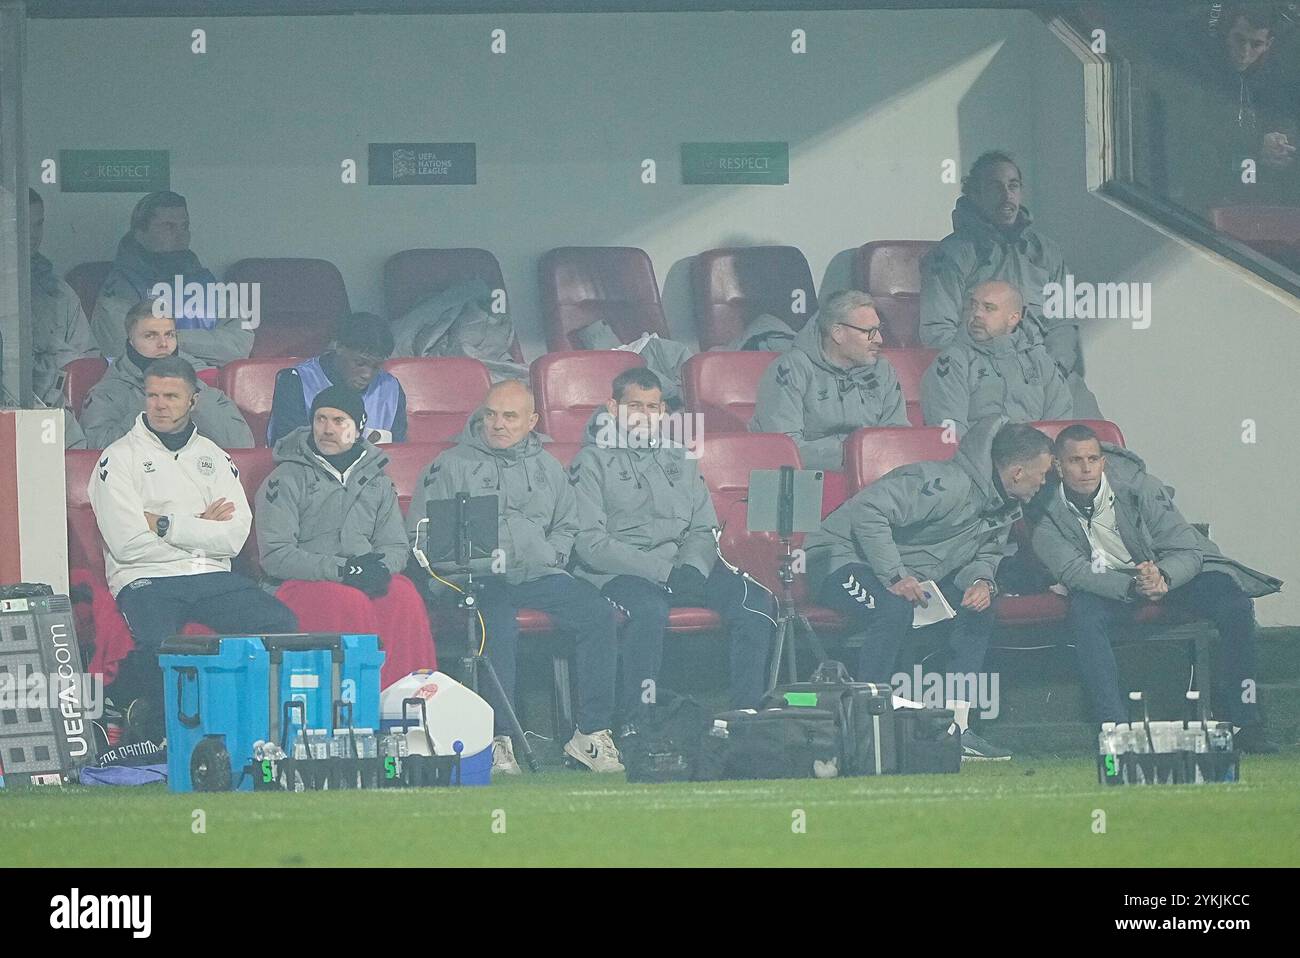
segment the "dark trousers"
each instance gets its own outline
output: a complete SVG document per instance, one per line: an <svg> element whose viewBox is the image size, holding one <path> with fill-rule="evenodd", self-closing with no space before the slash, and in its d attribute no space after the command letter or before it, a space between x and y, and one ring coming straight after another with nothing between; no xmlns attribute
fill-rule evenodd
<svg viewBox="0 0 1300 958"><path fill-rule="evenodd" d="M1161 601L1174 609L1212 621L1224 642L1223 661L1225 677L1229 685L1228 714L1233 723L1244 725L1259 721L1258 707L1255 701L1255 624L1253 602L1228 574L1218 572L1202 572L1189 582L1169 592ZM1138 604L1121 602L1082 591L1071 592L1067 619L1075 645L1077 662L1094 721L1127 721L1127 711L1120 693L1115 657L1111 645L1111 634L1116 623L1130 618ZM1249 695L1245 690L1246 680L1251 680Z"/></svg>
<svg viewBox="0 0 1300 958"><path fill-rule="evenodd" d="M756 707L766 690L766 669L774 632L775 602L767 592L718 563L714 567L705 584L705 606L719 613L729 640L729 671L731 708ZM619 713L627 719L633 718L648 691L658 681L670 608L684 605L661 586L640 576L617 575L606 583L601 593L625 611L627 618L621 633L622 675L619 698Z"/></svg>
<svg viewBox="0 0 1300 958"><path fill-rule="evenodd" d="M498 577L483 577L480 608L487 630L486 653L508 698L514 702L518 638L517 611L524 608L547 612L559 629L572 635L575 642L577 697L576 719L579 731L589 733L613 727L615 673L617 665L616 612L592 584L565 574L551 574L513 585ZM495 725L497 734L509 733L503 706L486 687L479 688L496 712Z"/></svg>
<svg viewBox="0 0 1300 958"><path fill-rule="evenodd" d="M138 579L121 589L115 600L133 636L135 648L122 663L112 687L114 700L120 705L140 696L162 703L162 678L158 663L159 648L163 641L178 634L186 623L202 624L222 635L251 635L293 633L298 631L297 619L290 609L247 577L229 571L191 575Z"/></svg>
<svg viewBox="0 0 1300 958"><path fill-rule="evenodd" d="M866 634L860 653L856 680L889 684L894 673L899 650L912 631L913 609L911 602L890 592L864 563L851 563L838 569L824 580L819 597L820 603L841 613ZM952 651L947 673L963 675L982 671L994 621L992 607L980 613L960 607L963 589L956 587L951 576L938 584L957 616L952 622L949 644Z"/></svg>

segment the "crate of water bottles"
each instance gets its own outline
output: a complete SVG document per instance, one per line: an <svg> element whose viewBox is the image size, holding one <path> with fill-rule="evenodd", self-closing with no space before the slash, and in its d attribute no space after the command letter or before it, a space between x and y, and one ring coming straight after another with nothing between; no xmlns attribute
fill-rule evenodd
<svg viewBox="0 0 1300 958"><path fill-rule="evenodd" d="M410 699L403 702L404 720L378 733L374 728L353 726L348 703L336 703L333 728L307 728L301 702L285 701L282 726L286 734L283 742L257 741L253 747L253 760L245 772L251 776L255 790L288 791L367 789L390 787L422 787L460 784L460 753L447 756L433 755L431 743L411 743L410 736L428 735L426 716L411 714L424 708L423 699Z"/></svg>
<svg viewBox="0 0 1300 958"><path fill-rule="evenodd" d="M1154 721L1150 719L1142 692L1130 692L1130 718L1128 722L1103 722L1098 741L1098 776L1101 783L1107 785L1134 784L1197 784L1239 781L1240 754L1234 751L1231 723L1208 720L1200 707L1199 692L1189 691L1187 695L1188 713L1181 721Z"/></svg>

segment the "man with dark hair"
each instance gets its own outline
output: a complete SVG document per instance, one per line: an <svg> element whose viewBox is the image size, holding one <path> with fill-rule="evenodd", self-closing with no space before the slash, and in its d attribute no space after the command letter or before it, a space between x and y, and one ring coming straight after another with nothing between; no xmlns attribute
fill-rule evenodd
<svg viewBox="0 0 1300 958"><path fill-rule="evenodd" d="M1066 284L1067 269L1057 244L1038 231L1027 208L1021 202L1023 183L1019 165L1004 151L989 151L976 159L964 181L952 215L953 232L926 255L921 264L921 340L926 347L941 348L968 340L962 317L966 293L983 281L1001 280L1015 286L1023 304L1023 316L1013 337L1042 344L1070 386L1075 416L1101 419L1096 400L1083 381L1083 360L1079 344L1079 333L1076 320L1045 316L1046 285L1052 283Z"/></svg>
<svg viewBox="0 0 1300 958"><path fill-rule="evenodd" d="M951 635L947 687L974 686L974 677L981 672L993 624L992 600L996 596L995 571L1004 554L1011 526L1022 516L1022 506L1041 488L1051 464L1051 445L1046 436L1031 427L998 417L980 421L968 431L951 462L926 461L896 468L857 493L825 519L821 529L806 539L807 568L813 582L820 582L820 602L843 613L866 633L856 677L861 681L890 682L901 645L912 630L914 606L928 604L922 581L933 580L957 612ZM1001 759L1010 756L971 731L966 720L970 701L959 698L952 702L962 736L965 757Z"/></svg>
<svg viewBox="0 0 1300 958"><path fill-rule="evenodd" d="M597 585L608 599L628 613L622 633L621 739L634 733L644 705L653 704L671 606L706 607L718 611L730 640L731 708L756 708L765 690L765 669L773 633L774 602L769 594L720 563L713 531L718 523L708 489L694 459L664 429L666 406L658 376L639 366L620 373L612 382L612 398L593 413L584 437L584 447L570 465L569 481L575 486L582 529L574 543L573 573Z"/></svg>
<svg viewBox="0 0 1300 958"><path fill-rule="evenodd" d="M198 431L192 419L198 384L193 368L180 357L166 357L152 364L144 377L145 407L128 434L105 449L90 479L88 493L102 538L108 586L132 633L136 647L122 663L110 690L116 705L124 709L134 699L146 699L154 717L144 734L161 738L158 727L162 704L162 677L157 658L161 641L178 634L186 622L202 623L223 634L277 634L297 631L296 619L288 609L246 577L230 571L230 560L241 551L251 527L252 515L231 456Z"/></svg>
<svg viewBox="0 0 1300 958"><path fill-rule="evenodd" d="M760 381L754 415L748 426L751 432L781 432L796 441L804 468L839 470L842 466L842 441L856 429L868 426L909 426L904 398L895 372L889 361L879 355L883 345L879 318L870 295L854 289L834 293L823 301L815 318L800 330L791 349L771 364Z"/></svg>
<svg viewBox="0 0 1300 958"><path fill-rule="evenodd" d="M62 369L74 360L97 357L100 353L96 348L80 300L70 286L55 273L52 262L38 252L43 238L45 213L43 200L34 189L29 189L29 219L30 241L33 374L32 391L49 407L63 406Z"/></svg>
<svg viewBox="0 0 1300 958"><path fill-rule="evenodd" d="M405 442L407 437L406 397L399 381L381 366L393 354L394 342L389 324L376 314L360 312L345 318L330 349L320 356L280 372L277 376L267 439L272 446L286 434L308 423L308 409L316 394L330 385L344 385L362 394L366 409L367 431L365 438L372 443Z"/></svg>
<svg viewBox="0 0 1300 958"><path fill-rule="evenodd" d="M366 413L361 396L347 386L331 385L313 398L311 425L297 428L275 444L274 455L277 464L256 494L257 538L265 586L297 614L302 630L375 632L385 652L380 686L384 689L416 669L436 667L436 655L427 612L415 585L402 573L410 553L394 483L383 471L390 458L363 438Z"/></svg>
<svg viewBox="0 0 1300 958"><path fill-rule="evenodd" d="M1257 698L1253 597L1277 592L1281 581L1224 557L1216 545L1184 520L1172 501L1172 490L1146 471L1144 461L1128 449L1101 442L1091 428L1078 424L1065 428L1057 438L1055 451L1059 476L1034 505L1039 514L1032 536L1033 549L1054 577L1069 590L1068 623L1093 717L1097 722L1122 721L1128 716L1120 692L1111 640L1113 628L1143 605L1155 602L1213 621L1223 641L1229 718L1243 729L1234 746L1243 751L1277 751L1267 740Z"/></svg>
<svg viewBox="0 0 1300 958"><path fill-rule="evenodd" d="M922 378L921 399L926 424L933 426L952 424L958 436L964 435L971 423L990 416L1002 416L1018 421L1070 419L1074 408L1066 380L1041 343L1014 335L1020 324L1025 306L1016 287L1003 281L990 281L978 284L967 297L964 313L966 336L941 351Z"/></svg>
<svg viewBox="0 0 1300 958"><path fill-rule="evenodd" d="M161 313L150 300L144 300L128 309L125 321L126 341L124 353L114 361L107 374L88 392L83 404L80 420L89 448L105 448L131 430L146 404L145 377L153 364L169 357L178 357L193 368L197 361L178 351L175 323L170 316ZM254 447L253 436L239 409L222 391L198 381L192 417L199 432L225 449Z"/></svg>
<svg viewBox="0 0 1300 958"><path fill-rule="evenodd" d="M411 544L423 551L429 537L422 526L430 501L453 499L461 492L473 496L495 496L498 501L498 549L493 557L471 560L470 571L481 586L479 609L485 632L483 645L508 699L514 698L518 633L517 612L524 608L546 611L559 629L574 636L578 701L575 731L563 750L571 761L598 773L624 771L612 738L617 650L615 610L591 583L575 578L565 570L580 526L576 496L562 465L547 451L533 430L538 420L532 395L524 383L509 379L493 387L452 448L441 454L422 472L408 512L407 529ZM487 687L481 690L496 712L493 770L518 773L504 707ZM454 562L435 564L437 579L423 578L432 598L449 598L448 577L457 572Z"/></svg>
<svg viewBox="0 0 1300 958"><path fill-rule="evenodd" d="M91 318L91 329L105 357L120 357L126 337L125 316L130 307L143 300L154 300L154 285L161 283L171 288L197 282L207 289L217 280L190 249L190 221L185 197L171 191L162 191L144 195L132 212L130 228L119 242L113 267L101 288ZM253 341L253 331L244 329L239 315L222 316L189 315L195 311L173 302L180 347L188 354L215 366L249 356Z"/></svg>

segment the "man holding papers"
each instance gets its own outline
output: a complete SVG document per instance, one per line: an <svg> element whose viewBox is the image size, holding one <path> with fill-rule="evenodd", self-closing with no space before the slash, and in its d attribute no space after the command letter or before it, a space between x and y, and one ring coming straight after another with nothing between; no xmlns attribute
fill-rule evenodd
<svg viewBox="0 0 1300 958"><path fill-rule="evenodd" d="M1042 487L1053 458L1048 438L1030 426L995 416L971 426L952 461L915 463L893 470L859 492L830 514L806 542L807 569L820 590L819 601L849 617L866 634L859 658L858 681L890 682L898 652L912 628L917 607L929 608L940 596L926 597L927 586L940 589L956 613L950 637L949 673L975 678L982 669L993 623L991 604L997 590L994 578L1012 526L1021 516L1021 507ZM984 741L967 728L967 703L954 702L965 758L1009 758L1009 754Z"/></svg>

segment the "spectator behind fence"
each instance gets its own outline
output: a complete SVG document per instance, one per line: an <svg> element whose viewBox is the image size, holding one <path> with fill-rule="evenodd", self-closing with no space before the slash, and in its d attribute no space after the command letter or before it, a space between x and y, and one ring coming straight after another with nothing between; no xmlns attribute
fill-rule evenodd
<svg viewBox="0 0 1300 958"><path fill-rule="evenodd" d="M1093 718L1098 722L1127 720L1128 714L1121 697L1112 642L1114 627L1150 602L1212 620L1224 644L1222 667L1226 675L1228 717L1243 730L1233 744L1243 751L1277 751L1266 739L1258 698L1253 597L1278 592L1280 581L1223 556L1216 545L1186 522L1172 501L1172 490L1146 471L1145 464L1133 451L1101 442L1091 428L1078 423L1061 431L1054 446L1059 475L1034 503L1037 520L1032 535L1033 549L1053 576L1069 590L1068 625Z"/></svg>
<svg viewBox="0 0 1300 958"><path fill-rule="evenodd" d="M1063 376L1040 342L1014 335L1023 317L1023 303L1015 287L1001 280L979 283L968 295L964 312L965 335L939 353L921 381L921 401L927 426L954 425L958 436L963 436L972 423L991 416L1003 416L1015 421L1071 419L1073 407L1071 396Z"/></svg>
<svg viewBox="0 0 1300 958"><path fill-rule="evenodd" d="M176 320L179 343L184 352L216 367L250 355L254 333L244 328L237 310L227 310L227 316L207 315L207 288L217 280L190 249L190 219L185 197L165 190L145 195L133 209L129 230L120 240L113 266L100 291L91 318L91 329L104 356L114 357L122 355L127 311L139 301L156 298L152 290L159 282L174 290L177 284L200 283L205 289L203 309L193 311L173 301L171 312Z"/></svg>
<svg viewBox="0 0 1300 958"><path fill-rule="evenodd" d="M629 614L622 631L621 736L633 734L646 705L654 701L670 607L709 607L720 614L730 642L730 691L732 708L756 708L765 690L766 666L773 635L774 602L768 592L748 583L719 562L713 532L718 520L697 461L686 456L686 449L661 435L656 422L667 410L657 375L638 366L620 373L612 382L612 398L594 412L584 436L584 447L570 466L570 482L575 485L582 531L577 536L572 567L576 575L600 587L604 596Z"/></svg>
<svg viewBox="0 0 1300 958"><path fill-rule="evenodd" d="M154 302L146 300L131 306L125 319L126 333L124 352L112 364L107 374L87 394L79 418L90 448L104 448L129 432L146 404L145 377L152 364L168 357L178 356L192 366L197 364L193 358L177 351L177 332L171 316L156 314ZM198 381L191 416L201 433L223 448L251 448L254 444L252 433L238 408L222 391Z"/></svg>
<svg viewBox="0 0 1300 958"><path fill-rule="evenodd" d="M363 438L366 414L361 396L342 384L320 391L313 399L310 425L298 427L280 440L273 451L277 465L256 492L257 538L265 586L295 612L304 631L376 633L386 654L380 684L385 688L417 669L437 667L428 613L414 584L401 573L407 563L409 549L395 486L384 470L389 457Z"/></svg>
<svg viewBox="0 0 1300 958"><path fill-rule="evenodd" d="M882 345L880 319L868 294L855 290L844 290L826 297L815 318L798 331L792 348L768 367L760 381L754 415L749 425L750 432L779 432L790 436L798 446L803 467L838 470L842 467L842 444L848 434L865 426L909 426L904 398L895 372L888 360L880 356Z"/></svg>
<svg viewBox="0 0 1300 958"><path fill-rule="evenodd" d="M1023 186L1020 168L1007 153L992 150L976 159L964 181L952 215L953 232L926 255L921 264L921 339L925 346L943 349L967 336L962 320L965 293L985 280L1002 280L1016 286L1023 303L1023 317L1014 336L1042 343L1070 386L1075 417L1102 418L1096 399L1083 381L1084 366L1076 320L1043 315L1047 283L1065 284L1067 269L1057 244L1038 231L1027 208L1021 202Z"/></svg>
<svg viewBox="0 0 1300 958"><path fill-rule="evenodd" d="M408 511L407 528L411 544L423 548L427 534L419 527L431 501L451 499L460 494L497 497L499 548L494 558L474 559L469 568L482 588L479 609L485 629L485 651L509 700L514 699L518 635L517 612L525 608L546 611L559 629L572 636L576 653L577 729L564 747L565 756L596 772L624 771L612 737L617 659L615 609L591 583L573 577L565 570L581 525L576 497L565 468L545 448L533 430L538 420L532 395L522 382L511 380L493 386L481 407L470 418L456 445L438 456L422 473ZM503 702L484 689L497 715L492 767L499 772L518 773ZM429 595L438 602L451 597L449 588L425 575ZM454 562L443 562L434 568L443 579L457 572Z"/></svg>
<svg viewBox="0 0 1300 958"><path fill-rule="evenodd" d="M45 215L44 202L35 190L29 189L29 207L33 373L32 388L36 396L49 407L63 406L62 368L75 360L100 356L79 299L70 286L54 272L53 262L38 252L43 238Z"/></svg>
<svg viewBox="0 0 1300 958"><path fill-rule="evenodd" d="M148 738L161 739L162 681L157 655L162 641L177 635L188 621L203 624L224 635L252 635L296 632L297 623L291 611L249 579L231 571L231 560L243 549L253 518L233 460L223 449L199 432L192 418L200 383L188 362L172 355L152 363L144 377L145 411L137 416L129 433L106 448L90 478L88 493L102 540L108 586L130 629L136 648L124 659L109 690L115 706L125 712L131 725L132 701L143 700L148 721L136 731Z"/></svg>
<svg viewBox="0 0 1300 958"><path fill-rule="evenodd" d="M932 579L957 613L951 629L946 688L957 688L981 674L994 620L992 608L998 564L1006 553L1010 528L1022 516L1022 506L1040 489L1051 464L1051 444L1045 435L1030 426L992 417L971 427L951 462L926 461L896 468L857 493L825 519L820 530L806 538L807 569L823 604L841 612L864 637L856 678L861 681L890 683L901 646L913 632L914 606L928 604L921 583ZM969 700L954 699L950 704L962 729L963 756L976 759L1006 759L1010 755L969 730Z"/></svg>
<svg viewBox="0 0 1300 958"><path fill-rule="evenodd" d="M291 431L309 423L308 409L317 394L331 385L344 385L362 394L367 424L365 438L372 443L406 442L407 436L406 396L398 380L381 367L393 353L394 339L388 323L374 314L361 312L345 318L330 349L321 355L277 374L267 439L272 446Z"/></svg>

